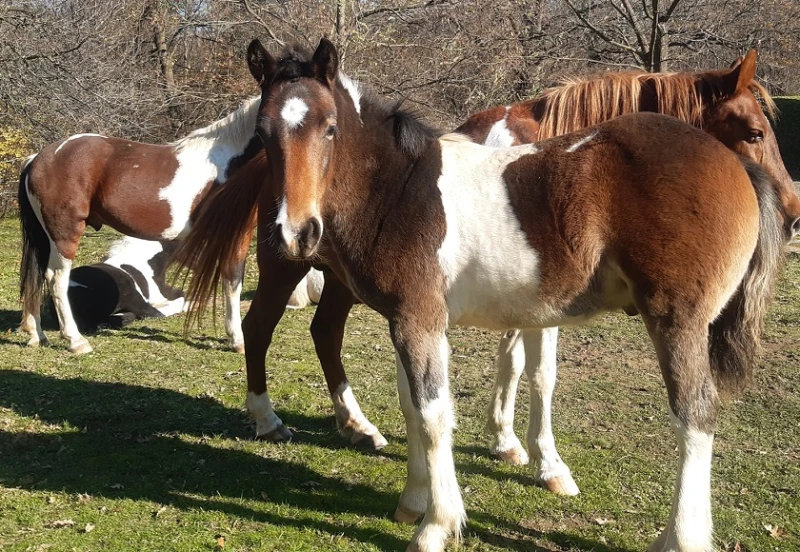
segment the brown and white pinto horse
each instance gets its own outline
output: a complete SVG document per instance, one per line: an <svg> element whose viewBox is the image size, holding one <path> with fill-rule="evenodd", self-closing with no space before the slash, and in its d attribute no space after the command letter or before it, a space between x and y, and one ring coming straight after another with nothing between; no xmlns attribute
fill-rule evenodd
<svg viewBox="0 0 800 552"><path fill-rule="evenodd" d="M21 173L19 188L23 243L20 285L23 308L21 329L30 335L29 347L48 343L40 322L43 283L47 280L63 337L69 340L69 350L77 355L93 350L77 328L67 297L70 270L81 237L88 224L98 230L106 224L127 235L147 240L168 241L180 239L188 229L192 211L215 184L221 184L244 163L262 152L260 140L254 133L259 98L252 98L226 117L171 144L155 145L92 134L78 134L47 146L29 161ZM240 293L249 238L244 238L224 279L226 302L226 328L231 347L240 351L245 347L241 328Z"/></svg>
<svg viewBox="0 0 800 552"><path fill-rule="evenodd" d="M678 479L669 523L650 549L661 551L711 551L710 464L720 392L738 390L747 380L774 279L796 220L787 216L780 197L789 192L754 163L743 160L707 134L673 118L655 114L634 114L534 145L501 150L477 145L458 135L440 136L415 118L370 96L348 94L337 78L338 57L333 44L323 39L310 61L295 53L276 61L261 47L249 59L252 73L263 80L259 127L270 163L268 203L279 197L273 235L284 256L305 263L317 256L324 233L329 251L337 256L341 279L367 304L388 318L397 357L399 394L408 432L408 478L396 516L406 521L425 514L408 550L442 551L449 536L458 536L465 517L452 457L451 436L454 423L449 390L447 325L466 324L502 329L536 329L586 321L599 312L622 309L640 314L655 346L669 396L670 413L680 449Z"/></svg>
<svg viewBox="0 0 800 552"><path fill-rule="evenodd" d="M534 100L477 114L459 128L475 140L499 146L526 142L584 128L630 111L655 110L679 117L711 133L732 149L761 164L765 170L782 184L790 181L778 151L774 133L753 92L760 93L769 109L773 105L766 91L754 80L756 55L752 51L727 70L669 74L609 73L552 89ZM579 492L570 471L557 452L551 428L550 404L555 383L557 328L543 329L538 340L531 336L524 345L518 331L511 331L501 340L498 357L498 374L487 426L494 435L493 453L511 463L527 463L528 455L513 431L514 400L519 376L527 365L531 384L532 427L534 448L530 451L538 463L537 482L545 488L565 495ZM274 331L293 288L313 264L287 263L268 237L259 241L258 249L260 272L258 290L244 324L244 335L250 351L246 356L249 412L256 422L256 437L280 441L292 436L272 408L267 391L265 357ZM375 449L387 442L363 414L350 388L340 355L347 313L355 300L349 290L329 271L321 302L314 315L311 332L333 402L339 431L352 441ZM215 268L218 276L231 250L230 241L245 224L228 216L248 206L255 211L259 172L267 170L265 158L259 157L245 171L234 176L231 185L210 192L214 199L200 209L194 225L198 232L187 237L186 260L195 255L221 261ZM201 262L202 273L196 273L189 292L199 307L214 287L214 270ZM269 236L277 209L278 199L266 201L266 191L261 196L261 213L270 213L261 219L261 232ZM342 74L336 84L358 101L360 88ZM787 213L799 215L796 198L781 188ZM326 255L325 262L336 263L335 255ZM215 234L210 230L222 226L227 230Z"/></svg>
<svg viewBox="0 0 800 552"><path fill-rule="evenodd" d="M768 93L755 79L757 54L754 49L738 59L726 70L686 73L652 73L634 72L608 73L593 78L568 80L564 85L547 90L539 97L513 105L494 108L472 116L456 130L469 136L473 141L499 147L506 147L530 143L582 129L627 113L649 111L669 114L706 131L734 151L760 164L768 174L781 183L781 200L792 221L800 215L800 203L793 192L792 181L782 161L774 132L755 95L761 97L768 112L774 116L775 107ZM532 334L524 343L520 331L512 330L503 335L498 348L497 376L490 406L487 428L494 437L493 454L512 464L526 464L529 457L513 430L514 404L518 380L527 366L535 426L528 429L538 435L535 448L531 451L539 466L537 481L548 490L563 494L575 494L579 491L570 471L557 452L551 426L551 404L556 375L557 328L546 328L536 339Z"/></svg>

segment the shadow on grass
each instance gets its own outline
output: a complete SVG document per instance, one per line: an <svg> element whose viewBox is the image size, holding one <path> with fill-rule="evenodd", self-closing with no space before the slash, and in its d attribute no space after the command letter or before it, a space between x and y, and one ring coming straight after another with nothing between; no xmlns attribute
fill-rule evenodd
<svg viewBox="0 0 800 552"><path fill-rule="evenodd" d="M280 526L309 527L335 535L339 534L389 550L405 548L405 543L372 527L344 526L311 518L283 517L241 504L240 498L263 500L260 493L267 492L270 502L302 509L333 514L350 513L366 516L388 516L395 508L397 497L360 484L349 484L353 490L343 493L343 482L292 461L265 458L248 451L219 448L204 443L203 435L222 434L232 438L249 436L228 433L228 428L246 428L241 412L227 408L211 398L194 398L171 390L70 379L56 379L22 371L0 370L0 405L49 424L69 424L74 431L54 433L0 431L0 482L5 486L151 501L180 508L214 509L229 514ZM303 485L310 480L320 484L312 488ZM188 443L185 435L197 437Z"/></svg>

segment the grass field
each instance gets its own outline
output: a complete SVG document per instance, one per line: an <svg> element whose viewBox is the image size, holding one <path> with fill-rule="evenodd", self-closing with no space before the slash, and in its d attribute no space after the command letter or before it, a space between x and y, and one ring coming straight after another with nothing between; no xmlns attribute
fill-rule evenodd
<svg viewBox="0 0 800 552"><path fill-rule="evenodd" d="M345 360L353 387L365 413L390 441L379 455L352 449L336 434L330 404L307 329L314 309L287 312L276 336L270 358L271 394L281 417L297 432L294 442L279 446L251 440L254 430L243 411L244 383L243 357L224 349L222 327L209 324L183 339L180 318L141 321L120 331L106 330L90 337L95 353L74 358L51 328L52 347L28 350L15 330L19 323L18 291L19 235L17 220L0 220L0 516L0 549L26 551L101 551L199 550L266 551L403 550L414 529L390 521L405 479L405 430L396 395L393 356L384 320L364 306L352 311L345 346ZM583 494L573 498L555 497L534 486L528 468L502 465L487 457L489 441L483 430L491 385L497 334L469 329L453 329L451 378L457 406L456 465L469 517L462 546L466 550L521 550L623 552L644 550L668 518L677 461L676 443L668 424L665 392L651 346L638 319L617 315L600 317L592 326L564 330L559 353L560 371L555 403L555 434L562 456L571 467ZM766 347L753 390L723 409L716 445L712 479L715 528L720 551L800 550L800 256L792 253L769 320ZM81 261L95 260L112 232L90 233L82 242ZM523 390L518 401L517 432L524 432L528 396ZM250 262L245 296L252 295L254 263Z"/></svg>

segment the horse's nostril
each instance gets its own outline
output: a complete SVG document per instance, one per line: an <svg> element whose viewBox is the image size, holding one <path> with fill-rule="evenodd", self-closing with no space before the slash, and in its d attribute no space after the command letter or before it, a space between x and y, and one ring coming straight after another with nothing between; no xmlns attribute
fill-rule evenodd
<svg viewBox="0 0 800 552"><path fill-rule="evenodd" d="M321 235L321 226L320 221L316 218L309 218L303 227L299 237L300 242L307 248L312 249L318 242Z"/></svg>

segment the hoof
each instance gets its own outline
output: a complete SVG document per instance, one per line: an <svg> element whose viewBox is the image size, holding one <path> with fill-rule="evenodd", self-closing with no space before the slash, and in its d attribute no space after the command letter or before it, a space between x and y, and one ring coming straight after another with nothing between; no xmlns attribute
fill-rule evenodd
<svg viewBox="0 0 800 552"><path fill-rule="evenodd" d="M27 347L38 347L40 346L45 347L50 345L49 340L45 338L40 339L36 337L32 337L26 344Z"/></svg>
<svg viewBox="0 0 800 552"><path fill-rule="evenodd" d="M76 344L77 345L70 346L69 351L75 355L80 355L84 354L91 353L93 350L91 346L88 341L84 339Z"/></svg>
<svg viewBox="0 0 800 552"><path fill-rule="evenodd" d="M358 447L368 451L379 451L389 444L387 441L379 432L370 435L354 433L351 442Z"/></svg>
<svg viewBox="0 0 800 552"><path fill-rule="evenodd" d="M289 428L283 424L280 425L271 431L261 435L256 435L256 440L265 441L276 443L281 443L291 441L293 437L293 434Z"/></svg>
<svg viewBox="0 0 800 552"><path fill-rule="evenodd" d="M244 354L245 352L245 345L243 344L238 344L236 345L232 345L232 347L233 351L240 354Z"/></svg>
<svg viewBox="0 0 800 552"><path fill-rule="evenodd" d="M581 492L571 475L567 473L567 475L556 476L548 479L541 479L537 480L537 485L548 491L558 495L567 496L573 496L577 495Z"/></svg>
<svg viewBox="0 0 800 552"><path fill-rule="evenodd" d="M420 521L424 517L424 513L418 513L399 505L396 510L394 516L395 521L399 522L404 524L413 525Z"/></svg>
<svg viewBox="0 0 800 552"><path fill-rule="evenodd" d="M529 464L529 457L527 452L522 447L502 451L494 450L491 452L492 456L501 461L508 464L517 466Z"/></svg>

